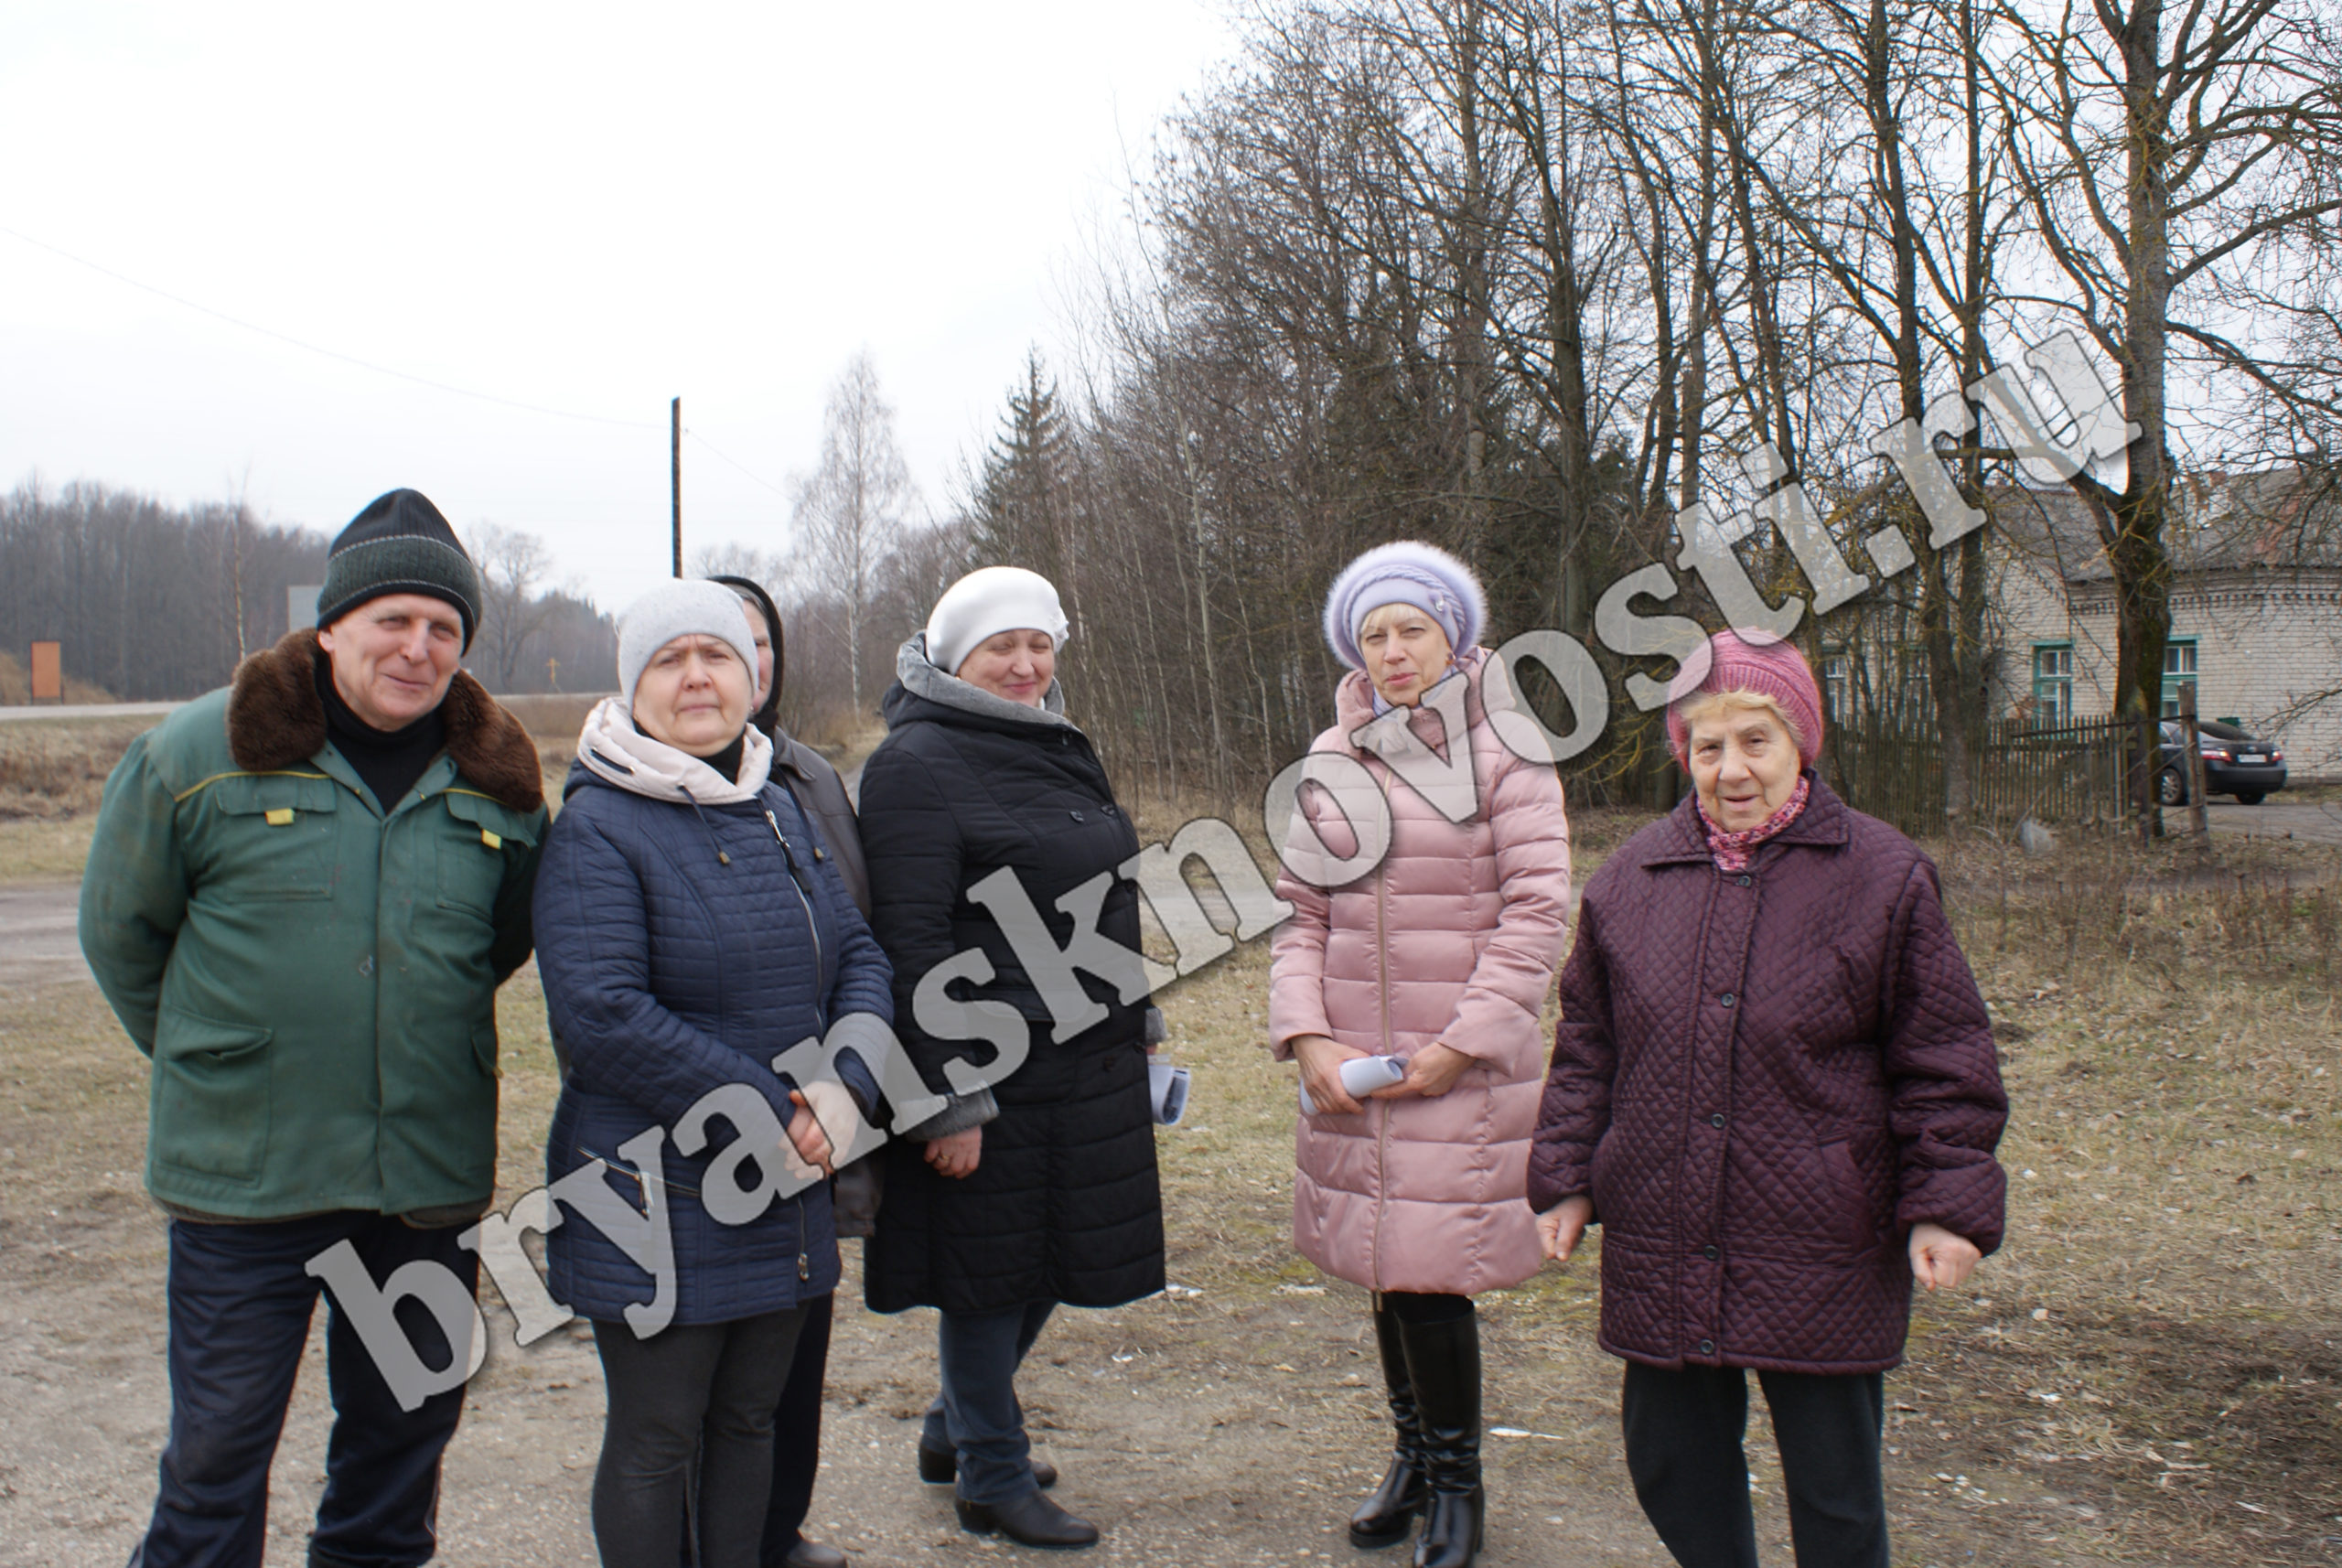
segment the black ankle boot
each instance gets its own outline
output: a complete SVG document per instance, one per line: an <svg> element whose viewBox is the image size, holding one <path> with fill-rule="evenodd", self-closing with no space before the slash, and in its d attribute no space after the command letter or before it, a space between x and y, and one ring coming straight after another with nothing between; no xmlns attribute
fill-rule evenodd
<svg viewBox="0 0 2342 1568"><path fill-rule="evenodd" d="M1395 1434L1394 1455L1385 1477L1351 1517L1348 1531L1352 1544L1363 1550L1385 1547L1403 1541L1423 1506L1426 1487L1417 1411L1398 1320L1388 1308L1378 1306L1372 1316Z"/></svg>
<svg viewBox="0 0 2342 1568"><path fill-rule="evenodd" d="M1484 1542L1485 1497L1480 1462L1481 1363L1476 1315L1468 1314L1443 1323L1400 1325L1421 1429L1429 1493L1413 1561L1416 1568L1470 1568Z"/></svg>
<svg viewBox="0 0 2342 1568"><path fill-rule="evenodd" d="M1000 1533L1023 1545L1047 1549L1083 1549L1097 1542L1100 1531L1089 1521L1072 1515L1036 1490L999 1504L976 1503L955 1498L955 1510L961 1528L972 1533Z"/></svg>

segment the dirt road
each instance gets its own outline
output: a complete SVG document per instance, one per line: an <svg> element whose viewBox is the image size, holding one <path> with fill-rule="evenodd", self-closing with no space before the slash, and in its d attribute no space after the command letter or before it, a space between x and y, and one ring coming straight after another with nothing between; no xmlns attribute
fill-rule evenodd
<svg viewBox="0 0 2342 1568"><path fill-rule="evenodd" d="M1236 969L1173 997L1174 1048L1199 1072L1187 1123L1162 1134L1172 1275L1185 1289L1112 1312L1061 1314L1021 1380L1037 1440L1064 1472L1060 1498L1106 1529L1098 1564L1249 1564L1405 1560L1353 1554L1340 1530L1348 1509L1379 1473L1387 1449L1363 1294L1297 1264L1285 1240L1290 1156L1255 1138L1255 1121L1289 1125L1290 1086L1256 1059L1258 974ZM59 961L0 990L0 1565L109 1568L126 1560L149 1509L168 1409L164 1353L165 1226L142 1191L146 1071L90 984ZM1593 1261L1482 1299L1489 1375L1488 1446L1492 1505L1488 1564L1617 1568L1667 1561L1636 1507L1617 1456L1617 1365L1592 1344ZM591 1563L587 1497L599 1439L600 1376L590 1344L565 1329L518 1351L492 1289L483 1288L495 1339L446 1464L441 1561L471 1568ZM933 1317L862 1312L849 1243L812 1533L845 1546L859 1568L995 1561L1016 1551L959 1531L944 1488L921 1487L912 1470L918 1415L934 1387ZM2090 1479L2058 1476L2054 1492L2022 1465L1968 1445L1964 1427L1928 1424L1906 1403L1891 1417L1889 1481L1901 1564L2032 1563L2177 1563L2122 1538L2122 1519ZM532 1183L553 1089L533 976L526 970L505 993L505 1200ZM317 1332L274 1474L270 1565L297 1565L319 1487L328 1411ZM1751 1432L1754 1490L1768 1562L1789 1561L1778 1469L1760 1412ZM70 899L53 889L13 907L62 918ZM1951 1304L1954 1319L1993 1320L1989 1305Z"/></svg>
<svg viewBox="0 0 2342 1568"><path fill-rule="evenodd" d="M0 886L0 988L87 978L88 972L81 952L77 933L78 884Z"/></svg>
<svg viewBox="0 0 2342 1568"><path fill-rule="evenodd" d="M2221 838L2253 837L2342 845L2342 803L2288 800L2280 796L2250 807L2218 799L2207 801L2207 816L2214 836ZM2175 814L2184 822L2184 808L2180 813L2166 812L2167 826Z"/></svg>

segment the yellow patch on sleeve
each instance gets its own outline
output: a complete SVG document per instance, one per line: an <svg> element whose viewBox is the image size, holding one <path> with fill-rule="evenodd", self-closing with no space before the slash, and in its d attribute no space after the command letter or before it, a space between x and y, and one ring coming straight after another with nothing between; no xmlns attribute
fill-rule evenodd
<svg viewBox="0 0 2342 1568"><path fill-rule="evenodd" d="M264 821L270 825L289 825L295 821L295 813L292 807L281 807L269 810L264 813Z"/></svg>
<svg viewBox="0 0 2342 1568"><path fill-rule="evenodd" d="M501 836L490 830L481 829L481 841L485 846L492 850L500 850L502 843Z"/></svg>

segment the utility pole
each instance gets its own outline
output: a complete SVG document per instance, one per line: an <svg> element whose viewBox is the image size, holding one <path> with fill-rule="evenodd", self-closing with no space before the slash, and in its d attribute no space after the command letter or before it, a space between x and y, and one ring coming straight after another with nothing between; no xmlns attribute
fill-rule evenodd
<svg viewBox="0 0 2342 1568"><path fill-rule="evenodd" d="M671 399L671 478L672 562L672 575L680 580L683 575L681 495L681 428L680 396Z"/></svg>

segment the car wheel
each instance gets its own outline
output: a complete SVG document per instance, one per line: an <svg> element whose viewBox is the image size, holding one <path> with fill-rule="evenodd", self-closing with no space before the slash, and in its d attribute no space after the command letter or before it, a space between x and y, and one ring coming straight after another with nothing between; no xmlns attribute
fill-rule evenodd
<svg viewBox="0 0 2342 1568"><path fill-rule="evenodd" d="M2240 804L2248 806L2256 805L2261 802L2265 797L2265 791L2236 791L2235 798Z"/></svg>
<svg viewBox="0 0 2342 1568"><path fill-rule="evenodd" d="M2157 790L2159 801L2165 806L2178 806L2186 802L2185 783L2175 769L2165 769L2159 773L2157 779Z"/></svg>

